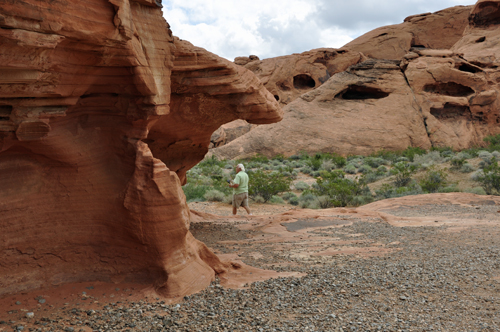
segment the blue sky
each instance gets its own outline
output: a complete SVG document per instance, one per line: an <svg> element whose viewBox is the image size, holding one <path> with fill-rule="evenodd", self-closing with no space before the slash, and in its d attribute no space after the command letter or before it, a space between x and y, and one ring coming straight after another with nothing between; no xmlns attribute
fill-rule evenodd
<svg viewBox="0 0 500 332"><path fill-rule="evenodd" d="M171 26L173 34L207 50L232 61L235 57L255 54L262 59L306 51L314 48L325 47L339 48L355 38L380 26L401 23L407 16L435 11L459 5L472 5L476 2L472 0L310 0L258 0L244 1L216 0L163 0L163 8L164 16Z"/></svg>

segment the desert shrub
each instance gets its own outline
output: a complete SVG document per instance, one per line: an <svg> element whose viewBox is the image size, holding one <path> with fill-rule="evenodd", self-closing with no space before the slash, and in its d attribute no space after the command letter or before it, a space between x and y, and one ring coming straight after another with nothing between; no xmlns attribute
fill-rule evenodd
<svg viewBox="0 0 500 332"><path fill-rule="evenodd" d="M500 150L500 134L496 134L498 135L490 136L489 136L485 138L484 139L485 142L488 142L488 149L491 151L498 150L496 151Z"/></svg>
<svg viewBox="0 0 500 332"><path fill-rule="evenodd" d="M378 175L384 175L386 174L388 170L385 166L382 165L377 168L376 173Z"/></svg>
<svg viewBox="0 0 500 332"><path fill-rule="evenodd" d="M250 196L254 196L258 195L262 197L266 203L274 195L289 191L292 180L291 178L285 176L280 172L276 172L268 173L261 170L257 170L257 171L249 173L250 180L249 193Z"/></svg>
<svg viewBox="0 0 500 332"><path fill-rule="evenodd" d="M285 202L280 196L274 195L269 199L269 203L274 204L285 204Z"/></svg>
<svg viewBox="0 0 500 332"><path fill-rule="evenodd" d="M470 173L474 171L475 171L475 169L471 164L466 162L467 163L464 163L460 169L461 172L464 173Z"/></svg>
<svg viewBox="0 0 500 332"><path fill-rule="evenodd" d="M311 187L308 184L302 181L300 181L296 183L295 182L294 186L296 190L303 191L308 189Z"/></svg>
<svg viewBox="0 0 500 332"><path fill-rule="evenodd" d="M471 193L479 195L487 195L485 190L481 187L474 187L472 188L468 188L464 190L466 191L464 192Z"/></svg>
<svg viewBox="0 0 500 332"><path fill-rule="evenodd" d="M286 201L288 201L293 198L298 198L298 197L295 193L291 192L287 192L283 194L282 198Z"/></svg>
<svg viewBox="0 0 500 332"><path fill-rule="evenodd" d="M271 158L274 160L277 160L281 162L282 162L286 159L283 154L279 154Z"/></svg>
<svg viewBox="0 0 500 332"><path fill-rule="evenodd" d="M500 195L500 167L497 161L494 161L483 169L483 175L479 176L477 181L481 183L481 185L485 191L489 195Z"/></svg>
<svg viewBox="0 0 500 332"><path fill-rule="evenodd" d="M320 169L328 172L332 170L335 166L334 162L330 159L324 159L321 164Z"/></svg>
<svg viewBox="0 0 500 332"><path fill-rule="evenodd" d="M321 171L313 171L310 175L315 178L320 176Z"/></svg>
<svg viewBox="0 0 500 332"><path fill-rule="evenodd" d="M474 181L479 181L479 178L483 176L484 175L484 171L481 169L479 170L478 170L474 172L470 175L470 179Z"/></svg>
<svg viewBox="0 0 500 332"><path fill-rule="evenodd" d="M228 163L223 167L226 169L233 169L234 167L234 165L230 163ZM260 163L254 163L248 166L251 168L254 167L260 167Z"/></svg>
<svg viewBox="0 0 500 332"><path fill-rule="evenodd" d="M457 156L454 156L451 160L450 162L452 166L452 169L456 170L461 169L466 162L466 160L465 158L461 158Z"/></svg>
<svg viewBox="0 0 500 332"><path fill-rule="evenodd" d="M411 160L408 158L403 156L399 156L401 157L397 157L395 160L395 163L401 162L405 162L407 163Z"/></svg>
<svg viewBox="0 0 500 332"><path fill-rule="evenodd" d="M365 174L365 173L372 172L372 167L368 165L363 165L359 167L358 172Z"/></svg>
<svg viewBox="0 0 500 332"><path fill-rule="evenodd" d="M384 184L380 189L375 191L377 199L386 199L390 198L401 197L411 195L418 195L423 193L422 189L419 185L413 184L408 185L410 186L396 187L392 186L389 184Z"/></svg>
<svg viewBox="0 0 500 332"><path fill-rule="evenodd" d="M431 151L426 154L422 155L415 155L414 158L414 162L418 163L419 164L423 166L421 167L427 168L433 165L441 163L445 160L444 159L441 155L439 151Z"/></svg>
<svg viewBox="0 0 500 332"><path fill-rule="evenodd" d="M302 168L301 171L302 173L306 174L310 174L314 171L313 170L310 166L306 166Z"/></svg>
<svg viewBox="0 0 500 332"><path fill-rule="evenodd" d="M446 185L446 180L447 176L444 170L439 170L430 169L424 176L424 178L419 181L419 184L424 191L430 193L434 193L438 191L438 190Z"/></svg>
<svg viewBox="0 0 500 332"><path fill-rule="evenodd" d="M346 206L351 204L353 197L361 194L366 191L367 187L363 179L349 179L345 177L345 173L341 171L334 171L332 172L322 172L321 177L317 179L318 189L313 189L313 193L319 196L328 196L333 206Z"/></svg>
<svg viewBox="0 0 500 332"><path fill-rule="evenodd" d="M204 195L202 196L206 199L205 200L213 202L218 201L216 202L221 202L224 200L225 194L222 192L215 189L211 189L211 190L206 191Z"/></svg>
<svg viewBox="0 0 500 332"><path fill-rule="evenodd" d="M370 195L361 195L359 196L355 196L353 199L351 204L354 206L359 206L363 205L368 204L374 201L374 198Z"/></svg>
<svg viewBox="0 0 500 332"><path fill-rule="evenodd" d="M200 185L188 183L182 187L183 190L185 195L188 202L197 201L203 201L205 200L204 196L207 191L213 189L213 187L211 186Z"/></svg>
<svg viewBox="0 0 500 332"><path fill-rule="evenodd" d="M496 161L500 161L500 152L498 151L494 151L493 150L492 155L495 159Z"/></svg>
<svg viewBox="0 0 500 332"><path fill-rule="evenodd" d="M481 151L478 153L478 157L487 164L491 164L491 163L493 156L490 152L486 151Z"/></svg>
<svg viewBox="0 0 500 332"><path fill-rule="evenodd" d="M269 159L265 156L261 154L258 154L252 157L247 161L251 162L266 163L270 162L269 161Z"/></svg>
<svg viewBox="0 0 500 332"><path fill-rule="evenodd" d="M401 154L402 156L407 158L408 160L406 161L414 161L415 156L419 155L423 155L427 153L428 152L424 149L419 147L409 147L403 151L402 152Z"/></svg>
<svg viewBox="0 0 500 332"><path fill-rule="evenodd" d="M265 201L263 197L259 195L257 195L252 198L255 203L265 203Z"/></svg>
<svg viewBox="0 0 500 332"><path fill-rule="evenodd" d="M357 172L357 167L355 165L351 164L347 164L344 168L344 172L348 173L349 174L356 174Z"/></svg>
<svg viewBox="0 0 500 332"><path fill-rule="evenodd" d="M329 196L324 195L324 196L318 196L315 202L318 208L325 209L330 208L335 206Z"/></svg>
<svg viewBox="0 0 500 332"><path fill-rule="evenodd" d="M357 168L361 167L364 163L364 157L360 156L350 156L352 157L348 157L347 164L348 165L350 164L355 166Z"/></svg>
<svg viewBox="0 0 500 332"><path fill-rule="evenodd" d="M388 162L382 158L378 157L366 157L364 160L364 164L367 165L368 165L373 168L376 168L382 165L386 165Z"/></svg>
<svg viewBox="0 0 500 332"><path fill-rule="evenodd" d="M366 183L372 183L378 180L384 176L374 172L369 172L364 174L364 179Z"/></svg>
<svg viewBox="0 0 500 332"><path fill-rule="evenodd" d="M394 183L396 187L402 187L406 186L411 182L413 174L415 173L416 169L413 165L411 165L406 162L397 162L390 171L395 175L395 178Z"/></svg>
<svg viewBox="0 0 500 332"><path fill-rule="evenodd" d="M462 192L461 191L455 184L448 186L439 188L438 192L441 193Z"/></svg>
<svg viewBox="0 0 500 332"><path fill-rule="evenodd" d="M277 166L281 166L282 165L282 161L276 159L271 161L270 160L270 164L275 167Z"/></svg>
<svg viewBox="0 0 500 332"><path fill-rule="evenodd" d="M473 157L468 153L469 152L463 151L458 153L454 156L460 159L466 159L464 160L470 159Z"/></svg>
<svg viewBox="0 0 500 332"><path fill-rule="evenodd" d="M299 201L298 197L293 197L287 202L292 205L297 206L299 205Z"/></svg>
<svg viewBox="0 0 500 332"><path fill-rule="evenodd" d="M401 156L401 152L390 151L386 150L380 150L375 153L371 154L370 157L379 158L381 158L390 163L394 163L396 159L400 157Z"/></svg>

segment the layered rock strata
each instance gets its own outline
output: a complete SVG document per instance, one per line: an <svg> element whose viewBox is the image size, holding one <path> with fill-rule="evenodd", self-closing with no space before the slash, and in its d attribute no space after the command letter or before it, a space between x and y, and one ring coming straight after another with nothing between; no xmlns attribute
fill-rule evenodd
<svg viewBox="0 0 500 332"><path fill-rule="evenodd" d="M24 0L0 2L0 295L62 283L97 280L113 282L127 281L153 285L158 292L169 297L181 296L205 288L217 273L223 272L228 267L189 233L190 213L181 188L187 170L203 158L208 149L212 132L225 122L240 119L259 124L277 121L282 117L279 105L252 73L188 43L174 38L156 0L96 0L63 2Z"/></svg>
<svg viewBox="0 0 500 332"><path fill-rule="evenodd" d="M400 150L410 146L422 147L445 146L462 149L483 144L483 138L500 132L498 71L499 1L480 1L474 6L458 6L430 14L411 16L402 24L380 28L360 37L338 50L329 50L334 56L326 64L330 76L324 83L316 78L318 74L310 74L310 86L305 90L285 89L286 100L280 97L280 102L284 104L285 118L281 123L253 130L228 144L212 150L220 158L245 158L257 153L290 155L305 151L311 153L320 151L346 154L368 154L383 149ZM254 71L273 94L281 96L283 92L275 82L287 81L290 85L296 75L305 75L314 71L298 70L288 62L283 68L277 64L284 62L281 58L250 62L244 66ZM283 57L294 63L300 58L312 67L318 65L315 59L326 50L314 50L303 54ZM267 72L273 63L277 69ZM344 61L350 55L352 63Z"/></svg>

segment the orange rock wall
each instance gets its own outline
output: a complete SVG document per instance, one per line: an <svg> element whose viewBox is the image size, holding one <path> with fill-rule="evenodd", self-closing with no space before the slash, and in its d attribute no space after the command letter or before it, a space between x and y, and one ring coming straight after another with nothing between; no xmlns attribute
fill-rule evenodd
<svg viewBox="0 0 500 332"><path fill-rule="evenodd" d="M60 2L32 0L0 2L0 295L30 289L71 282L99 280L116 282L129 281L153 285L158 292L169 297L181 296L204 288L224 266L204 245L193 238L189 231L190 214L181 186L187 170L203 158L208 149L210 134L223 123L240 118L259 123L276 122L283 116L277 103L253 74L204 50L174 39L156 0L93 0Z"/></svg>

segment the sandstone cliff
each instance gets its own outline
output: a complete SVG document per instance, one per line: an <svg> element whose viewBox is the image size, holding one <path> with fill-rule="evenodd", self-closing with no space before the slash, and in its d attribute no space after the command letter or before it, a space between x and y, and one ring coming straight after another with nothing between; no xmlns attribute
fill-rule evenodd
<svg viewBox="0 0 500 332"><path fill-rule="evenodd" d="M190 213L181 188L187 170L203 158L208 149L210 135L223 123L238 119L258 124L278 121L282 115L278 103L251 72L173 37L156 0L120 0L54 1L25 0L0 2L0 295L13 292L69 282L88 281L128 281L154 285L157 291L168 297L180 296L206 287L216 274L228 268L189 232Z"/></svg>
<svg viewBox="0 0 500 332"><path fill-rule="evenodd" d="M412 145L427 148L434 146L450 146L456 149L462 149L481 144L485 136L499 133L498 92L499 94L498 47L499 1L480 1L474 6L459 6L437 12L411 16L403 23L373 30L339 49L321 49L279 58L249 61L245 66L253 71L284 107L285 115L283 122L263 127L258 127L228 144L212 149L213 153L222 158L244 158L260 153L270 156L277 154L291 155L303 151L314 153L319 151L346 154L368 154L381 149L400 150Z"/></svg>

